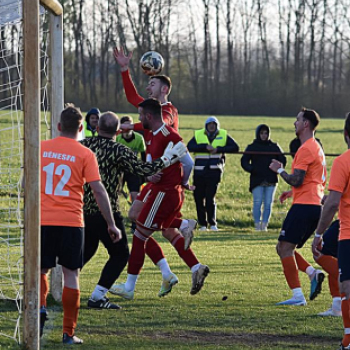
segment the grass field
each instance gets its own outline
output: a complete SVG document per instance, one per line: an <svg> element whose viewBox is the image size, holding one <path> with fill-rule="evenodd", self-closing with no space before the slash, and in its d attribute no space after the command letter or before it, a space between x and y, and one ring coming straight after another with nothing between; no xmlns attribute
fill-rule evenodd
<svg viewBox="0 0 350 350"><path fill-rule="evenodd" d="M251 210L252 198L248 190L249 175L240 168L240 155L228 155L224 177L217 196L219 232L197 232L192 248L201 262L210 266L211 271L201 292L195 296L190 296L191 272L178 257L174 249L156 233L155 237L159 240L174 273L178 275L180 282L167 297L160 299L157 295L161 282L161 275L148 258L137 285L134 301L124 301L110 294L111 301L117 302L124 308L120 311L106 310L101 311L89 310L86 306L88 298L96 283L107 256L103 246L81 273L81 307L78 326L76 333L84 339L84 349L116 349L120 350L147 349L255 349L265 350L300 349L306 350L337 349L343 333L341 318L319 318L316 314L327 309L332 301L325 281L322 295L304 307L278 307L274 304L290 296L275 249L279 230L290 203L283 205L275 202L269 232L254 232ZM243 150L253 139L256 126L261 123L267 123L272 129L272 140L277 141L287 152L289 142L294 136L294 118L240 117L219 117L222 128L227 129ZM340 153L346 150L342 135L343 120L322 120L317 136L321 139L326 153ZM62 308L50 299L49 306L50 317L42 341L42 349L61 349ZM193 136L194 130L204 126L205 116L180 116L181 134L186 142ZM196 218L192 196L188 193L183 210L184 217ZM13 340L0 337L0 349L18 349ZM301 279L305 296L309 295L309 280L303 273ZM302 250L302 254L311 262L310 242ZM276 196L289 187L284 183L280 183ZM328 169L333 161L333 157L327 157ZM287 171L290 171L291 157L288 157ZM122 202L124 211L128 208L126 202ZM125 271L119 280L124 281L126 276ZM0 303L0 316L5 310ZM5 322L3 327L9 327Z"/></svg>

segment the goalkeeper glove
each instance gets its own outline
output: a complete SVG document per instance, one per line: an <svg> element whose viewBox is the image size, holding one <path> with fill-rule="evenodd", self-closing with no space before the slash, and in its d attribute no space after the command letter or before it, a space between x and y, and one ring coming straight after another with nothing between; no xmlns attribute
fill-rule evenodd
<svg viewBox="0 0 350 350"><path fill-rule="evenodd" d="M166 167L168 167L173 164L175 163L186 154L187 150L186 146L180 141L175 145L174 147L173 142L169 142L168 146L167 146L161 159Z"/></svg>

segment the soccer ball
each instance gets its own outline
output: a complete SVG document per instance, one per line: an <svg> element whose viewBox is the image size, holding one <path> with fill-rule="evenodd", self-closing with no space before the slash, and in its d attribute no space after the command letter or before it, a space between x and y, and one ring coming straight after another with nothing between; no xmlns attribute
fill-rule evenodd
<svg viewBox="0 0 350 350"><path fill-rule="evenodd" d="M150 51L143 54L143 55L140 60L140 64L141 68L142 69L144 74L151 76L158 74L161 72L164 65L164 61L163 58L158 52L154 51Z"/></svg>

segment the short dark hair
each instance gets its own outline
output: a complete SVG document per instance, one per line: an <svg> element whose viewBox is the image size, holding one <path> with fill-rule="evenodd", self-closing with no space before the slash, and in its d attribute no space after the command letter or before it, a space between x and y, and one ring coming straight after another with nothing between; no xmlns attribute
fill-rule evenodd
<svg viewBox="0 0 350 350"><path fill-rule="evenodd" d="M161 81L161 84L167 86L169 90L168 91L168 95L170 92L172 87L171 78L165 75L156 75L151 77L150 76L150 80L155 79L157 79Z"/></svg>
<svg viewBox="0 0 350 350"><path fill-rule="evenodd" d="M346 114L345 123L344 128L350 138L350 112Z"/></svg>
<svg viewBox="0 0 350 350"><path fill-rule="evenodd" d="M108 134L114 135L117 131L119 128L119 120L118 116L114 113L110 111L103 113L100 117L98 125L100 130Z"/></svg>
<svg viewBox="0 0 350 350"><path fill-rule="evenodd" d="M312 127L312 130L315 130L319 124L320 120L320 116L319 115L316 111L303 107L301 110L301 111L303 114L303 118L309 121Z"/></svg>
<svg viewBox="0 0 350 350"><path fill-rule="evenodd" d="M139 107L143 108L144 112L152 114L156 119L162 118L162 108L161 104L158 100L153 98L150 98L145 100L138 105Z"/></svg>
<svg viewBox="0 0 350 350"><path fill-rule="evenodd" d="M131 116L127 115L123 116L120 120L121 125L122 124L126 122L134 123L133 122L133 118Z"/></svg>
<svg viewBox="0 0 350 350"><path fill-rule="evenodd" d="M83 116L79 108L77 107L72 103L68 103L65 105L65 109L61 112L60 119L61 131L63 132L74 133L78 131L82 123L83 117Z"/></svg>

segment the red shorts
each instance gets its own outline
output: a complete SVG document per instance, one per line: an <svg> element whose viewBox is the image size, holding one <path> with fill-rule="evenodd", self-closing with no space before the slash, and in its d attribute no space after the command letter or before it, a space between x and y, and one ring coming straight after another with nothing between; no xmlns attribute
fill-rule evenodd
<svg viewBox="0 0 350 350"><path fill-rule="evenodd" d="M152 188L152 183L150 182L148 182L142 189L140 193L138 193L136 200L143 201L141 202L146 202L148 196L150 192L151 186Z"/></svg>
<svg viewBox="0 0 350 350"><path fill-rule="evenodd" d="M153 187L147 191L148 194L144 205L137 219L137 223L143 227L154 230L159 230L169 228L174 218L178 217L183 202L183 198L182 193L177 190L166 190L166 191Z"/></svg>

